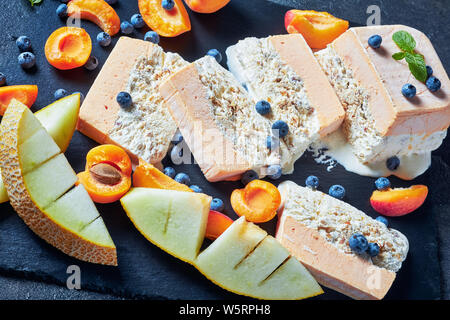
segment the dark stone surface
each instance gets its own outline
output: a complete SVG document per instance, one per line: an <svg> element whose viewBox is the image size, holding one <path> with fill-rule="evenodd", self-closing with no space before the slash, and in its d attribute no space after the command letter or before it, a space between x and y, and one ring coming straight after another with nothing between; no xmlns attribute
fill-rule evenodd
<svg viewBox="0 0 450 320"><path fill-rule="evenodd" d="M103 205L98 207L118 248L119 268L92 265L78 261L59 252L34 235L15 214L9 204L2 204L0 210L0 299L113 299L117 298L206 299L241 298L216 287L197 272L194 268L179 261L151 245L138 233L122 211L119 204ZM350 21L352 25L364 25L367 19L366 10L368 5L378 4L382 11L381 24L404 23L424 31L431 39L446 69L449 70L450 59L447 26L450 15L450 1L340 1L232 0L231 4L218 13L210 15L191 14L193 28L192 32L173 39L164 39L161 44L167 50L178 52L191 62L213 47L222 50L245 36L265 36L284 32L283 15L287 8L325 10ZM434 153L432 168L412 183L423 183L430 187L430 196L423 207L409 216L390 220L391 225L404 233L410 240L411 250L405 263L387 297L391 299L428 299L449 298L450 243L449 162L449 138L442 147ZM44 41L54 29L65 24L54 14L59 1L45 0L41 6L31 8L26 0L16 1L0 1L1 34L0 39L0 71L7 75L9 84L35 83L39 85L39 97L33 109L37 110L53 101L53 92L59 88L86 93L100 68L92 72L82 69L63 72L50 67L43 56ZM348 196L346 201L374 217L375 213L367 202L375 180L348 173L339 166L328 173L324 167L317 165L308 155L297 161L295 175L285 176L303 185L306 175L315 174L321 179L322 190L327 190L331 184L340 183L346 187ZM227 200L232 189L240 187L239 183L224 182L211 184L206 182L197 166L179 166L176 170L189 173L194 184L200 185L207 193ZM38 66L30 72L24 72L16 62L18 52L14 39L21 35L31 36ZM95 143L77 132L66 155L77 172L83 170L85 154ZM73 263L81 267L82 291L65 289L67 267ZM137 11L137 1L122 1L115 7L122 19L128 19ZM99 58L101 67L112 47L105 49L94 43L92 53ZM82 26L86 28L93 40L100 30L92 23L83 22ZM346 298L326 288L326 293L317 299L337 299ZM393 178L394 186L407 186L412 184ZM270 232L274 232L274 222L262 225ZM224 212L234 217L229 201ZM144 30L134 33L136 37L143 38Z"/></svg>

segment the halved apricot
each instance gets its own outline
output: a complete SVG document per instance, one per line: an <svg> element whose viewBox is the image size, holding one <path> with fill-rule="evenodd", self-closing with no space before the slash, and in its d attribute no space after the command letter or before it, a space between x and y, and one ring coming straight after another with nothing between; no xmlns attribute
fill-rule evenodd
<svg viewBox="0 0 450 320"><path fill-rule="evenodd" d="M183 184L177 182L162 172L152 165L140 159L139 162L139 166L135 170L133 176L133 187L141 187L162 189L175 190L189 192L193 192L189 187Z"/></svg>
<svg viewBox="0 0 450 320"><path fill-rule="evenodd" d="M272 219L276 214L281 202L281 196L279 190L271 183L261 180L254 180L248 183L244 189L235 189L231 195L231 205L238 216L245 216L247 221L258 223L266 222Z"/></svg>
<svg viewBox="0 0 450 320"><path fill-rule="evenodd" d="M61 27L53 32L49 37L45 45L45 54L49 63L56 68L62 70L68 70L83 66L89 58L92 50L92 43L89 35L83 28L69 27Z"/></svg>
<svg viewBox="0 0 450 320"><path fill-rule="evenodd" d="M106 145L101 145L94 148L89 151L86 157L86 170L88 170L93 166L99 163L108 163L112 164L120 169L125 175L130 176L132 171L132 164L130 159L127 153L121 148L115 145L109 144L104 144Z"/></svg>
<svg viewBox="0 0 450 320"><path fill-rule="evenodd" d="M82 184L94 202L101 203L110 203L118 200L131 188L131 176L132 168L130 158L124 150L114 145L101 145L90 150L86 158L86 170L77 174L78 178L77 185Z"/></svg>
<svg viewBox="0 0 450 320"><path fill-rule="evenodd" d="M285 19L285 27L288 33L298 33L302 34L309 46L314 49L323 49L325 47L348 29L349 25L348 21L337 18L326 12L319 12L312 10L290 10L286 12Z"/></svg>
<svg viewBox="0 0 450 320"><path fill-rule="evenodd" d="M69 16L78 16L79 18L88 20L98 25L101 29L107 33L112 36L116 34L120 31L120 19L116 12L106 1L102 0L73 0L68 3L68 7L67 12Z"/></svg>
<svg viewBox="0 0 450 320"><path fill-rule="evenodd" d="M3 115L9 105L11 100L15 99L21 102L27 106L27 107L31 107L34 103L37 97L38 93L38 87L35 85L14 85L8 86L0 87L0 116L4 116Z"/></svg>
<svg viewBox="0 0 450 320"><path fill-rule="evenodd" d="M191 23L187 12L181 0L175 0L175 5L173 9L169 10L162 9L161 0L139 0L138 3L140 12L144 20L149 27L160 35L167 37L174 37L183 33L191 30Z"/></svg>
<svg viewBox="0 0 450 320"><path fill-rule="evenodd" d="M225 6L231 1L229 0L185 0L185 1L187 5L192 11L200 13L213 13L219 10Z"/></svg>
<svg viewBox="0 0 450 320"><path fill-rule="evenodd" d="M214 240L220 236L233 222L233 220L227 216L217 211L211 210L210 211L208 216L208 220L206 230L205 237L211 240Z"/></svg>
<svg viewBox="0 0 450 320"><path fill-rule="evenodd" d="M423 185L414 185L409 188L404 188L390 189L383 191L375 190L370 199L371 206L379 213L386 216L402 216L412 212L419 208L424 202L428 193L428 188Z"/></svg>

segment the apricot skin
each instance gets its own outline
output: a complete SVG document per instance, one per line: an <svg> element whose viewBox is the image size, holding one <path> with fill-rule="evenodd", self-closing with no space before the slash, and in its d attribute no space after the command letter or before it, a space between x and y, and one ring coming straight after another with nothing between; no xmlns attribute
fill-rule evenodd
<svg viewBox="0 0 450 320"><path fill-rule="evenodd" d="M394 217L406 215L418 209L425 201L428 193L428 188L423 185L415 185L406 189L390 189L386 191L374 191L370 199L370 203L374 210L383 215Z"/></svg>
<svg viewBox="0 0 450 320"><path fill-rule="evenodd" d="M186 3L189 8L193 11L199 13L213 13L221 9L227 5L230 1L231 0L185 0Z"/></svg>
<svg viewBox="0 0 450 320"><path fill-rule="evenodd" d="M160 35L166 37L174 37L191 30L191 25L189 16L183 3L181 0L175 0L175 7L171 10L168 11L162 8L160 0L139 0L138 3L140 12L144 20L149 27Z"/></svg>
<svg viewBox="0 0 450 320"><path fill-rule="evenodd" d="M80 18L88 20L98 25L100 28L111 36L117 34L120 30L120 19L115 11L106 1L102 0L73 0L68 3L68 8L67 12L69 16L74 16L79 15Z"/></svg>
<svg viewBox="0 0 450 320"><path fill-rule="evenodd" d="M288 10L285 15L285 27L288 33L301 33L310 47L314 49L323 49L325 47L348 29L349 25L348 21L337 18L326 12L319 12L311 10Z"/></svg>

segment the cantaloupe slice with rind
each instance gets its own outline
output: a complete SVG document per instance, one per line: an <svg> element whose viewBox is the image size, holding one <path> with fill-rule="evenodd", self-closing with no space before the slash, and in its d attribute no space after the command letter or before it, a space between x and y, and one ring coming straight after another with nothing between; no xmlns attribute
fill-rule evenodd
<svg viewBox="0 0 450 320"><path fill-rule="evenodd" d="M43 127L28 108L14 99L9 106L3 118L0 128L0 165L2 172L2 178L9 196L11 205L32 231L50 244L67 254L84 261L110 265L117 265L117 258L115 246L105 246L96 242L97 238L106 236L102 235L89 239L83 234L90 234L83 231L91 225L89 224L81 231L81 235L61 225L58 221L54 220L45 212L45 208L40 207L33 199L38 197L43 205L49 199L61 194L61 189L68 189L67 185L73 185L72 181L61 183L57 181L49 181L41 184L41 188L49 190L50 196L42 196L43 192L36 196L30 192L27 185L32 185L36 189L39 179L33 172L52 162L59 163L59 170L72 179L73 169L68 170L62 158L63 154L52 158L28 174L27 184L22 171L19 149L20 142L24 141ZM49 174L48 170L41 169L43 173ZM57 191L51 190L58 187ZM51 207L52 203L46 206ZM77 205L76 201L73 205Z"/></svg>
<svg viewBox="0 0 450 320"><path fill-rule="evenodd" d="M128 216L139 231L151 242L172 255L186 262L191 263L194 261L198 254L204 238L210 206L211 197L204 194L161 189L143 188L134 188L121 199L122 205Z"/></svg>
<svg viewBox="0 0 450 320"><path fill-rule="evenodd" d="M80 108L80 94L76 93L58 100L42 109L41 109L34 114L50 135L61 150L63 152L65 152L72 138L76 125ZM0 179L0 204L9 200L6 189L4 186L2 179ZM23 170L27 172L26 165ZM40 126L33 120L35 125ZM41 142L38 147L43 144Z"/></svg>
<svg viewBox="0 0 450 320"><path fill-rule="evenodd" d="M263 230L241 217L232 224L227 230L199 255L195 262L196 267L209 279L218 285L232 292L261 299L301 299L324 293L316 281L301 263L289 255L288 251L272 237L266 234Z"/></svg>

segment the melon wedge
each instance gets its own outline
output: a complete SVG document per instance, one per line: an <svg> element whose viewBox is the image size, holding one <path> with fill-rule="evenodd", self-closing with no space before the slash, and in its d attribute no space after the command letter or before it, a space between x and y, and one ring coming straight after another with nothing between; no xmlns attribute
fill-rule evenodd
<svg viewBox="0 0 450 320"><path fill-rule="evenodd" d="M161 189L143 188L133 188L120 200L122 205L128 216L139 231L151 242L172 255L186 262L191 263L194 261L198 254L204 238L210 206L211 197L204 194Z"/></svg>
<svg viewBox="0 0 450 320"><path fill-rule="evenodd" d="M65 152L73 136L78 118L80 107L80 94L77 93L61 99L36 112L35 115L53 139L62 152ZM8 196L2 180L0 178L0 203L10 201ZM45 147L50 154L55 151L55 144L49 143L44 144L41 140L38 144L35 144L36 148ZM29 135L36 134L35 130L35 126L39 126L39 123L33 122L33 124L30 128L30 133L24 133L24 137L27 141ZM26 173L29 169L25 164L23 168ZM37 134L35 137L37 143L40 138ZM29 141L29 144L34 144L34 142Z"/></svg>
<svg viewBox="0 0 450 320"><path fill-rule="evenodd" d="M0 127L0 165L3 181L9 197L11 205L32 231L50 244L67 254L84 261L109 265L117 265L116 249L104 225L99 228L98 223L103 223L94 205L83 188L73 188L77 177L62 153L58 153L52 156L45 145L54 141L49 134L42 134L45 130L38 120L26 106L14 99L7 109ZM42 149L36 148L29 141L35 138L36 134L42 137ZM28 164L29 171L25 174L23 168L24 163Z"/></svg>
<svg viewBox="0 0 450 320"><path fill-rule="evenodd" d="M203 194L162 189L142 188L134 188L121 199L122 205L130 219L139 231L152 243L181 260L192 264L211 281L227 290L240 294L262 299L302 299L323 293L322 289L308 271L274 238L257 226L246 221L244 216L237 220L203 252L199 253L205 234L211 198Z"/></svg>
<svg viewBox="0 0 450 320"><path fill-rule="evenodd" d="M254 224L246 221L243 216L232 224L228 229L197 257L195 265L206 277L223 288L236 293L261 299L278 300L282 299L291 300L308 298L323 293L321 287L301 263L293 257L289 253L278 241Z"/></svg>

